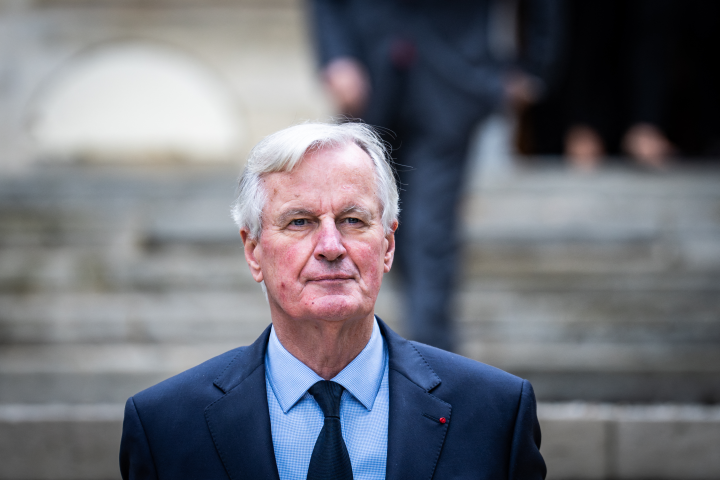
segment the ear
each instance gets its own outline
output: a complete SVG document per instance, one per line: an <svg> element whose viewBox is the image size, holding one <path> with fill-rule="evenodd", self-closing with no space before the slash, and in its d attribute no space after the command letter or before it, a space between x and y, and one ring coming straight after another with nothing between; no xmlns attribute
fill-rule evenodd
<svg viewBox="0 0 720 480"><path fill-rule="evenodd" d="M395 246L395 238L394 234L398 227L398 221L394 221L391 227L391 232L386 235L387 247L386 252L384 258L384 273L388 273L390 270L393 263L394 258Z"/></svg>
<svg viewBox="0 0 720 480"><path fill-rule="evenodd" d="M257 239L250 237L249 231L241 228L240 233L244 246L244 252L246 260L250 268L254 280L259 283L263 281L264 277L258 260L261 253L261 248L258 243Z"/></svg>

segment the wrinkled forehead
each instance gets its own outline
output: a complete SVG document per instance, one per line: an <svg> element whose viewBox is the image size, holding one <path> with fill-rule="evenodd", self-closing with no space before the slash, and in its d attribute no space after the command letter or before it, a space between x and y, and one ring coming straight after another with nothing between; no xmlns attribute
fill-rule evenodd
<svg viewBox="0 0 720 480"><path fill-rule="evenodd" d="M269 173L263 176L262 181L268 203L285 202L327 198L337 202L342 198L344 202L356 196L358 201L363 200L368 208L381 208L378 192L378 183L373 161L363 150L352 143L335 147L317 148L305 154L301 161L290 171Z"/></svg>
<svg viewBox="0 0 720 480"><path fill-rule="evenodd" d="M261 178L266 179L273 177L298 178L309 175L316 176L327 180L329 188L331 182L341 180L352 182L355 177L370 175L376 188L379 183L379 178L374 161L367 152L354 142L349 141L341 144L315 145L310 147L292 164L288 163L283 170L262 174Z"/></svg>
<svg viewBox="0 0 720 480"><path fill-rule="evenodd" d="M287 171L291 171L301 165L309 158L321 156L327 159L332 159L335 161L348 159L348 157L357 158L362 158L366 164L374 171L375 166L370 154L363 146L352 140L348 140L344 142L335 142L327 144L312 144L300 157L296 164Z"/></svg>

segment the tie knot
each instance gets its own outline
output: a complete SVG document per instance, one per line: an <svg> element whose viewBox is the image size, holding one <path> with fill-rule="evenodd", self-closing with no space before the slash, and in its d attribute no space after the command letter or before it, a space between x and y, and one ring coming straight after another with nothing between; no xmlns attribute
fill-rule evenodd
<svg viewBox="0 0 720 480"><path fill-rule="evenodd" d="M321 408L325 417L340 417L340 404L342 393L344 389L341 385L335 382L322 380L316 383L307 390L314 398Z"/></svg>

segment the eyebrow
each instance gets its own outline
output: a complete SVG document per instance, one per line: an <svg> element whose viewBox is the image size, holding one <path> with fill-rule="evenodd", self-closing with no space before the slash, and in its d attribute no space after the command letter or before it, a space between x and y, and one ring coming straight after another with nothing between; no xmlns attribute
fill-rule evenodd
<svg viewBox="0 0 720 480"><path fill-rule="evenodd" d="M340 211L341 215L345 215L349 213L358 213L370 219L374 218L372 212L366 208L358 205L351 205Z"/></svg>
<svg viewBox="0 0 720 480"><path fill-rule="evenodd" d="M283 224L288 222L291 218L298 217L313 217L317 216L316 212L302 208L298 208L296 209L291 209L284 212L278 217L278 223ZM340 216L346 215L352 213L356 213L370 219L375 218L371 211L364 207L354 204L346 207L340 212Z"/></svg>
<svg viewBox="0 0 720 480"><path fill-rule="evenodd" d="M282 213L278 218L278 223L282 224L286 223L290 218L297 217L311 217L316 216L315 212L306 209L300 208L298 209L292 209Z"/></svg>

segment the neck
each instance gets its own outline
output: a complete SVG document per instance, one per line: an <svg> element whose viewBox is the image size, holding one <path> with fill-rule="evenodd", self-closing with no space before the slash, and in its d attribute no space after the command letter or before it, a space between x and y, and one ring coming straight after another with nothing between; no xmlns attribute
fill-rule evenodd
<svg viewBox="0 0 720 480"><path fill-rule="evenodd" d="M273 319L274 328L279 340L285 349L325 380L329 380L337 375L343 369L362 351L369 341L372 335L374 314L360 319L334 321L320 320L315 321L307 320L286 321L279 319Z"/></svg>

